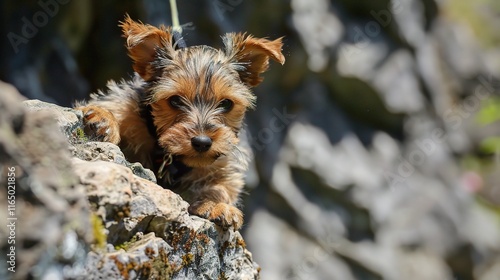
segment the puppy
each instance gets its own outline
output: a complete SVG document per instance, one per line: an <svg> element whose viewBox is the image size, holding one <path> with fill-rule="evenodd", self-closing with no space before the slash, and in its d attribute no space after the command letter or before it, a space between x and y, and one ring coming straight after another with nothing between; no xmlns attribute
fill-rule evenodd
<svg viewBox="0 0 500 280"><path fill-rule="evenodd" d="M159 184L180 193L190 204L189 212L212 221L226 229L232 226L236 231L243 224L243 214L236 206L244 184L244 176L248 163L248 154L239 144L239 136L246 110L254 108L255 98L250 89L263 81L261 74L268 69L269 58L283 64L285 60L282 51L282 38L272 41L243 34L228 33L222 37L224 47L220 49L204 46L181 47L170 27L155 27L135 21L127 16L120 26L126 39L126 46L136 74L132 80L118 83L109 81L107 90L91 95L90 102L77 104L77 108L83 112L86 132L92 134L99 140L118 144L129 161L138 161L155 172Z"/></svg>

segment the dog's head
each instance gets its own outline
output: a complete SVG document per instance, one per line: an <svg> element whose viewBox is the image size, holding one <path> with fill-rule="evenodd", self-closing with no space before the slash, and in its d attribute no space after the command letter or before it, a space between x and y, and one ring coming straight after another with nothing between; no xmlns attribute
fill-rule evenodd
<svg viewBox="0 0 500 280"><path fill-rule="evenodd" d="M151 106L153 119L157 132L159 145L168 152L179 157L184 164L193 167L207 166L215 161L219 156L228 154L238 142L238 133L241 128L246 110L254 106L255 97L249 89L259 84L264 79L259 75L268 69L269 58L283 64L285 60L281 51L282 45L281 38L273 41L253 37L249 35L230 33L223 36L224 49L216 49L206 46L197 46L182 48L176 48L171 28L163 26L157 27L136 22L127 17L121 24L129 55L133 61L133 68L149 85L148 102Z"/></svg>

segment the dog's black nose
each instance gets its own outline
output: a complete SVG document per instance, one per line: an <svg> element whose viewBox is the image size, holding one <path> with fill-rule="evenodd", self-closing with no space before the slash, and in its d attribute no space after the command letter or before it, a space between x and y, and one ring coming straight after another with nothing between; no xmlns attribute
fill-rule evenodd
<svg viewBox="0 0 500 280"><path fill-rule="evenodd" d="M191 138L191 142L192 146L196 151L201 152L205 152L209 150L212 144L212 139L207 136L203 135L199 135L201 136L198 136Z"/></svg>

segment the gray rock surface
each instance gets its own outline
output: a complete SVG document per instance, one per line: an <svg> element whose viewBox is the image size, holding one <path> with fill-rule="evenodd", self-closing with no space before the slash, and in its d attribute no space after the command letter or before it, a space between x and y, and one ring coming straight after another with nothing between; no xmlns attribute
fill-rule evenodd
<svg viewBox="0 0 500 280"><path fill-rule="evenodd" d="M251 145L254 149L259 182L246 201L248 222L244 236L256 259L262 266L262 279L494 279L499 277L498 265L500 244L498 175L500 171L498 141L495 152L481 152L480 143L489 137L498 136L499 118L487 127L476 121L481 107L498 97L500 75L498 41L492 47L482 43L477 36L493 40L498 37L484 26L498 26L498 21L482 16L487 10L499 12L492 0L477 5L469 1L374 1L366 2L293 0L289 17L295 32L290 44L285 70L281 70L259 98L257 113L250 127ZM274 128L275 109L285 110L294 116L269 138L260 137L265 129ZM258 11L265 14L266 6ZM498 105L490 110L498 112ZM303 70L306 64L310 71Z"/></svg>
<svg viewBox="0 0 500 280"><path fill-rule="evenodd" d="M80 179L80 184L85 187L92 212L100 217L106 230L107 243L115 246L108 246L89 255L89 261L87 265L88 277L93 279L105 276L115 279L123 278L128 279L209 279L258 279L257 267L253 261L239 232L223 231L207 220L188 215L187 210L188 204L176 194L153 183L136 176L127 168L110 162L88 162L75 159L73 166Z"/></svg>
<svg viewBox="0 0 500 280"><path fill-rule="evenodd" d="M73 174L68 148L68 144L51 115L43 110L26 113L21 103L22 98L14 88L4 83L0 83L0 171L4 174L0 178L2 189L0 193L0 219L15 227L1 226L0 231L0 246L3 252L0 257L0 279L55 279L72 278L83 274L86 252L93 236L90 225L89 208L84 188L77 184L77 177ZM15 258L8 256L11 252L15 253ZM6 269L14 267L15 273ZM13 264L6 262L13 260Z"/></svg>
<svg viewBox="0 0 500 280"><path fill-rule="evenodd" d="M225 231L207 220L189 215L187 211L188 205L180 196L155 184L154 174L137 163L128 163L117 146L107 143L91 142L82 132L81 114L74 110L34 100L23 102L16 90L6 84L0 84L0 167L6 175L10 167L15 167L16 188L15 199L15 212L11 215L16 218L15 273L9 272L6 266L8 256L4 254L0 257L2 271L1 279L201 279L259 279L259 269L239 232ZM0 207L7 209L10 198L10 193L4 191L0 195ZM9 250L8 238L1 237L0 244L3 250ZM10 236L9 228L1 227L0 232L3 236ZM8 177L1 177L0 183L7 187ZM2 211L2 220L9 218L9 212Z"/></svg>

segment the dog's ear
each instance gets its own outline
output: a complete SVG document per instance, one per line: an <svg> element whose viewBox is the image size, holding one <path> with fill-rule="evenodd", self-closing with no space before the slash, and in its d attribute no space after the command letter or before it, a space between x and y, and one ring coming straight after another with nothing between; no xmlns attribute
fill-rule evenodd
<svg viewBox="0 0 500 280"><path fill-rule="evenodd" d="M269 59L270 58L284 65L285 59L281 51L282 47L282 37L272 41L266 39L256 38L250 35L239 33L229 33L222 37L225 47L225 53L236 67L242 81L249 86L255 86L262 82L263 78L259 75L268 69Z"/></svg>
<svg viewBox="0 0 500 280"><path fill-rule="evenodd" d="M159 48L168 55L174 51L172 35L170 27L160 26L159 28L138 22L132 20L129 15L126 15L124 21L119 25L122 29L124 38L126 38L126 45L129 55L133 61L133 68L144 80L149 81L155 76L156 71L152 63L156 60Z"/></svg>

